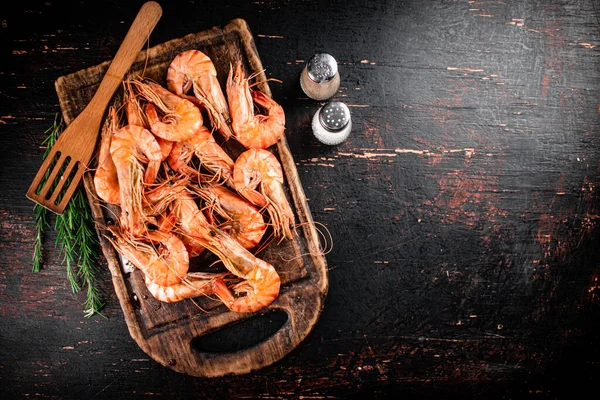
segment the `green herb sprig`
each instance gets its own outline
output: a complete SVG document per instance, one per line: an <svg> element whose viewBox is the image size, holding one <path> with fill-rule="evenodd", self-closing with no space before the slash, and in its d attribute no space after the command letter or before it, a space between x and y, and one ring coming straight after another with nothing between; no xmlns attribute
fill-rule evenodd
<svg viewBox="0 0 600 400"><path fill-rule="evenodd" d="M35 221L36 221L33 259L32 272L39 272L43 263L43 245L45 230L49 227L48 216L48 210L40 205L36 204L34 207Z"/></svg>
<svg viewBox="0 0 600 400"><path fill-rule="evenodd" d="M36 224L36 233L34 243L33 263L32 270L34 272L39 272L43 263L43 243L46 229L50 226L49 221L48 210L36 203L34 207L34 212ZM61 124L55 119L54 124L44 132L46 136L42 143L46 148L42 158L45 160L49 153L52 146L54 145L61 130ZM48 177L48 171L42 180L40 187L43 186Z"/></svg>
<svg viewBox="0 0 600 400"><path fill-rule="evenodd" d="M86 289L86 300L84 304L84 317L90 317L95 314L102 315L100 311L103 306L102 297L96 285L96 274L99 270L97 254L100 250L100 245L94 230L94 220L81 185L76 191L62 214L56 216L54 226L57 235L56 245L60 250L60 255L66 268L67 278L73 292L77 293L84 288ZM39 272L43 263L43 248L45 231L50 225L50 214L47 209L37 204L34 207L36 230L34 245L32 272ZM45 159L63 129L62 123L55 123L45 132L47 136L41 144L47 147L43 157Z"/></svg>

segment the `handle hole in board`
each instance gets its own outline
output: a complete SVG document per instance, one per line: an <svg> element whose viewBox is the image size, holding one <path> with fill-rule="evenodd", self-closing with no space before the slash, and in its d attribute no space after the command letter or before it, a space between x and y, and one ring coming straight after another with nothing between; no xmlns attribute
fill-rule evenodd
<svg viewBox="0 0 600 400"><path fill-rule="evenodd" d="M235 322L202 336L192 339L191 345L194 350L204 353L223 353L240 351L260 343L266 340L275 334L288 320L288 315L285 311L279 310L273 310L262 314L254 316L247 319Z"/></svg>

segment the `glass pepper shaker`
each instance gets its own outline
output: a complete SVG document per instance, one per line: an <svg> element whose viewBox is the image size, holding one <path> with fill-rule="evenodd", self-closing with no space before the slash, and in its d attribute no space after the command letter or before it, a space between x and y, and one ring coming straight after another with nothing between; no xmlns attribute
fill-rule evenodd
<svg viewBox="0 0 600 400"><path fill-rule="evenodd" d="M331 98L337 91L340 85L340 79L336 60L330 55L326 53L319 53L312 56L301 73L300 80L301 87L305 94L311 99L320 101Z"/></svg>
<svg viewBox="0 0 600 400"><path fill-rule="evenodd" d="M313 117L312 122L312 128L314 136L322 143L329 145L336 145L342 143L349 136L352 126L351 118L349 109L343 102L330 102L318 110Z"/></svg>

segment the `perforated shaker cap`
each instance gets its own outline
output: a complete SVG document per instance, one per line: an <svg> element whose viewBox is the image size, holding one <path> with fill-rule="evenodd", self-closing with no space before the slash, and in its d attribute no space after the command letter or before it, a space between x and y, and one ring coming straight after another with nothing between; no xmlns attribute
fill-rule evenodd
<svg viewBox="0 0 600 400"><path fill-rule="evenodd" d="M349 109L344 103L335 101L329 103L322 107L319 116L319 120L322 126L329 131L334 132L344 129L348 124L351 118Z"/></svg>
<svg viewBox="0 0 600 400"><path fill-rule="evenodd" d="M337 63L335 59L330 55L326 53L319 53L312 56L307 65L307 69L308 75L310 79L317 83L322 83L327 82L333 79L338 72Z"/></svg>

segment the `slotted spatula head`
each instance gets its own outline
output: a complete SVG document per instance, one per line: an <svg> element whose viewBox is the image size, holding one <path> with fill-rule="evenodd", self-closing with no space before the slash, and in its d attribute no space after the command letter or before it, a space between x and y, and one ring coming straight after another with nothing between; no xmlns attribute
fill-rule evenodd
<svg viewBox="0 0 600 400"><path fill-rule="evenodd" d="M58 214L62 213L77 187L94 150L98 133L101 118L85 118L85 109L67 128L58 139L50 151L33 181L27 193L28 198Z"/></svg>
<svg viewBox="0 0 600 400"><path fill-rule="evenodd" d="M95 148L103 114L112 96L121 83L126 73L130 68L163 13L159 4L151 1L144 4L138 13L117 53L91 101L59 137L35 177L27 193L28 198L58 214L62 213L70 200L80 181L91 158Z"/></svg>

